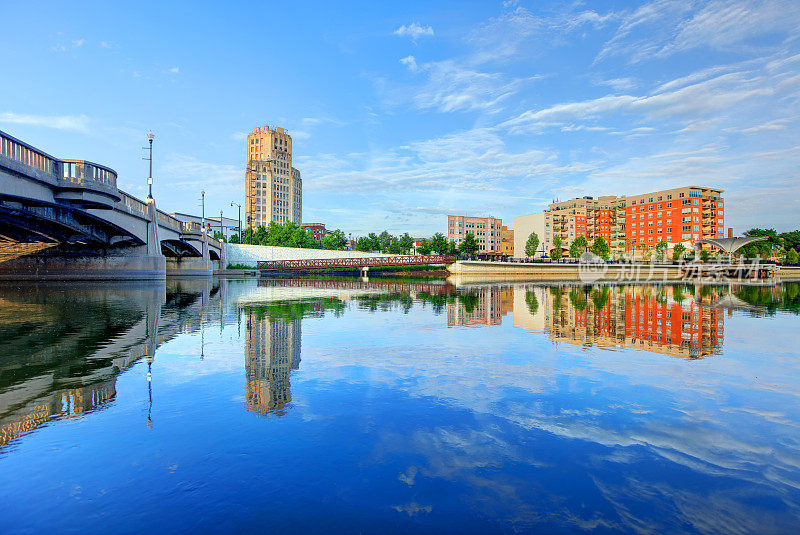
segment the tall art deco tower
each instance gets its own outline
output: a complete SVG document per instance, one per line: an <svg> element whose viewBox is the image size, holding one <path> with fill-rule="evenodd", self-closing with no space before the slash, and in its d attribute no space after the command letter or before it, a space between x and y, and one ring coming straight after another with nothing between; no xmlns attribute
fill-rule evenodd
<svg viewBox="0 0 800 535"><path fill-rule="evenodd" d="M254 229L261 225L267 225L271 221L281 224L290 221L300 225L302 220L302 183L300 172L292 166L292 138L284 128L264 126L256 129L247 135L246 200L245 212L247 226Z"/></svg>

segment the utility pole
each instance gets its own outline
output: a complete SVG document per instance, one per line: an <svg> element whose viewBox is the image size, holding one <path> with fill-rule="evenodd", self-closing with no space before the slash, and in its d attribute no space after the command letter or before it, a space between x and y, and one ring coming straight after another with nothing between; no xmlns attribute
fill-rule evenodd
<svg viewBox="0 0 800 535"><path fill-rule="evenodd" d="M152 173L152 150L153 146L154 134L150 130L147 135L149 143L149 147L144 147L142 148L149 151L149 157L142 159L149 160L149 175L147 180L149 191L147 198L149 201L153 199L152 192L152 186L153 182Z"/></svg>
<svg viewBox="0 0 800 535"><path fill-rule="evenodd" d="M223 224L223 210L220 210L220 228L221 240L219 241L224 241L225 233L224 235Z"/></svg>

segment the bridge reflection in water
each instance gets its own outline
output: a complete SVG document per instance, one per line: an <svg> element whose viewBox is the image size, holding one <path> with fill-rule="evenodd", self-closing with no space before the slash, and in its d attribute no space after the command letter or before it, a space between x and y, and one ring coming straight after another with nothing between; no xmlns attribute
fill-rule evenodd
<svg viewBox="0 0 800 535"><path fill-rule="evenodd" d="M544 333L557 343L633 348L689 359L721 354L726 310L738 309L750 314L771 314L780 309L800 314L800 286L795 283L772 287L656 285L610 286L547 286L528 284L467 286L458 288L443 282L364 281L341 279L272 279L256 281L213 281L204 279L163 283L139 283L0 286L0 446L54 419L77 418L106 406L117 397L117 377L140 361L153 365L153 388L158 388L157 349L175 336L233 324L244 327L244 392L247 409L261 415L285 415L292 400L290 374L301 366L303 320L328 314L341 315L355 309L372 313L396 310L406 313L415 307L429 309L450 327L501 325L511 312L514 327ZM143 404L153 402L144 379L141 392ZM203 355L202 336L197 353Z"/></svg>
<svg viewBox="0 0 800 535"><path fill-rule="evenodd" d="M0 285L0 426L0 448L17 437L54 419L75 418L103 407L115 399L117 377L142 359L151 365L158 347L181 333L195 331L223 320L221 311L214 301L220 301L219 286L206 279L189 281L174 280L166 283L107 283L37 284L18 286ZM143 383L143 396L150 394Z"/></svg>

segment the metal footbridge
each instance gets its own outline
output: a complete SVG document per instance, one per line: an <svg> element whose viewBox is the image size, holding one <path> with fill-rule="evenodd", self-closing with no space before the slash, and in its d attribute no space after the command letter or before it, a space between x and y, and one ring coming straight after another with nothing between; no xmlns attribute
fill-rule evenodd
<svg viewBox="0 0 800 535"><path fill-rule="evenodd" d="M264 271L282 271L328 269L329 270L353 268L363 269L373 267L400 266L434 265L451 264L457 261L457 257L453 255L419 255L417 256L391 256L312 259L278 260L257 262L257 269Z"/></svg>

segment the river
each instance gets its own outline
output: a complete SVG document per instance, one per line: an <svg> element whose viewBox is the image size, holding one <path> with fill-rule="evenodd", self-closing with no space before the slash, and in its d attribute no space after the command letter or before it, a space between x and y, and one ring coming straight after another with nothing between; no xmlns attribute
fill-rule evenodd
<svg viewBox="0 0 800 535"><path fill-rule="evenodd" d="M210 280L128 284L71 283L0 286L0 533L283 532L567 532L792 533L800 530L800 285L767 286L474 284L456 287L443 282L323 279Z"/></svg>

